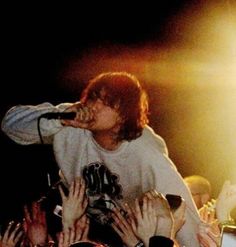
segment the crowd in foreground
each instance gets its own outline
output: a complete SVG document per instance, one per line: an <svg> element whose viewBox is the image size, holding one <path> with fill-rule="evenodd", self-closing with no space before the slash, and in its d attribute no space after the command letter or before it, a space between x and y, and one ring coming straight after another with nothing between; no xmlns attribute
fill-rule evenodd
<svg viewBox="0 0 236 247"><path fill-rule="evenodd" d="M49 234L48 230L46 213L39 201L32 202L31 206L24 206L24 217L21 222L17 222L11 221L1 236L0 247L11 247L20 246L24 247L45 246L56 246L60 247L79 246L109 246L109 244L102 242L98 239L94 238L94 235L90 228L90 218L86 213L88 205L88 199L86 195L86 185L83 179L78 177L70 186L67 192L63 186L59 186L62 204L62 218L61 216L62 229L53 236ZM186 204L183 199L177 208L171 208L165 196L155 190L150 190L141 197L136 199L131 205L126 204L119 207L117 206L110 210L111 218L110 226L121 240L124 246L130 247L173 246L177 247L180 246L175 237L177 233L185 223L185 217ZM236 228L234 221L230 214L236 203L236 185L232 185L229 181L226 181L217 199L204 204L199 210L201 221L199 225L198 239L201 246L206 247L216 247L221 245L221 232L224 226L229 225Z"/></svg>

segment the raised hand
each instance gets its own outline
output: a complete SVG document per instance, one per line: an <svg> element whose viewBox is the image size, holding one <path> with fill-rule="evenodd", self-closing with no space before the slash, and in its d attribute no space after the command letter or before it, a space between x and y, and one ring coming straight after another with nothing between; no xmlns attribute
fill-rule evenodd
<svg viewBox="0 0 236 247"><path fill-rule="evenodd" d="M218 222L216 220L213 224L212 222L211 225L208 225L204 223L201 223L199 227L198 238L201 245L201 246L206 247L218 247L220 243L220 231L218 226ZM215 230L218 228L218 231Z"/></svg>
<svg viewBox="0 0 236 247"><path fill-rule="evenodd" d="M236 184L231 184L230 181L225 181L225 182L219 195L216 201L216 212L217 218L222 224L224 221L228 221L231 220L230 213L232 209L236 207Z"/></svg>
<svg viewBox="0 0 236 247"><path fill-rule="evenodd" d="M114 221L112 224L113 229L115 230L127 247L131 247L136 246L136 244L140 241L136 236L130 224L126 218L122 215L119 209L115 208L113 210L113 217Z"/></svg>
<svg viewBox="0 0 236 247"><path fill-rule="evenodd" d="M184 200L183 199L179 207L174 211L172 213L174 220L174 226L173 233L175 237L177 233L181 228L184 224L185 222L185 218L186 204Z"/></svg>
<svg viewBox="0 0 236 247"><path fill-rule="evenodd" d="M62 187L58 187L61 195L62 201L62 218L63 228L66 229L70 227L73 227L76 221L77 220L81 218L85 211L88 204L88 200L85 194L85 190L86 186L84 181L83 179L78 177L76 180L71 183L68 196L66 197Z"/></svg>
<svg viewBox="0 0 236 247"><path fill-rule="evenodd" d="M155 235L159 235L164 236L169 238L173 238L174 236L174 219L168 203L165 197L160 193L159 194L156 190L152 190L145 193L145 197L150 198L148 199L153 200L154 206L156 213L157 219L158 217L158 222L156 230Z"/></svg>
<svg viewBox="0 0 236 247"><path fill-rule="evenodd" d="M58 247L69 247L70 245L80 241L87 242L91 242L88 238L89 224L89 220L86 216L85 214L78 220L77 220L74 226L70 228L65 229L61 232L59 236Z"/></svg>
<svg viewBox="0 0 236 247"><path fill-rule="evenodd" d="M41 210L40 205L41 204L37 202L33 202L31 210L30 211L26 205L24 208L24 213L25 219L24 217L23 227L26 235L29 241L32 246L36 245L40 245L43 246L47 243L48 237L46 215L45 211Z"/></svg>
<svg viewBox="0 0 236 247"><path fill-rule="evenodd" d="M68 108L67 107L66 112L76 112L76 116L75 119L71 120L61 120L61 123L66 126L71 126L77 128L82 128L89 129L94 120L94 114L93 110L89 107L84 105L80 102L76 102Z"/></svg>
<svg viewBox="0 0 236 247"><path fill-rule="evenodd" d="M58 247L68 247L73 243L75 242L75 229L73 228L69 228L61 232L60 233L58 241Z"/></svg>
<svg viewBox="0 0 236 247"><path fill-rule="evenodd" d="M135 233L143 242L145 246L148 246L149 241L150 237L155 236L158 223L158 221L157 212L155 206L154 200L149 199L145 196L142 201L142 205L141 207L137 198L135 201L134 213L136 218L136 223L135 225L133 220L132 223L133 221L132 227Z"/></svg>
<svg viewBox="0 0 236 247"><path fill-rule="evenodd" d="M21 229L20 231L21 224L19 223L15 225L13 221L11 221L8 225L7 229L6 230L3 235L4 236L0 236L0 247L15 247L17 243L18 243L20 239L23 235L23 231Z"/></svg>
<svg viewBox="0 0 236 247"><path fill-rule="evenodd" d="M216 202L214 199L212 201L206 204L201 208L199 209L199 213L200 217L203 222L208 223L210 224L216 220L216 210L214 204L215 206Z"/></svg>

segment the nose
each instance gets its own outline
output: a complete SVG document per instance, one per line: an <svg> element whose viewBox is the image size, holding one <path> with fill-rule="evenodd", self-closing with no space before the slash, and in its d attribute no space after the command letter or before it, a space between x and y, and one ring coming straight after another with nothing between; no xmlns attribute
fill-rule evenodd
<svg viewBox="0 0 236 247"><path fill-rule="evenodd" d="M102 105L102 104L101 100L97 99L97 100L93 102L91 107L94 112L99 111L101 109Z"/></svg>

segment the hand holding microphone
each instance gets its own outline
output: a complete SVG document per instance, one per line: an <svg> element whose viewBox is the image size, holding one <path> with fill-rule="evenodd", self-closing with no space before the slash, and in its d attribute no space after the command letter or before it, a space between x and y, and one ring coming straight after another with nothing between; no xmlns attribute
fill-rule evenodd
<svg viewBox="0 0 236 247"><path fill-rule="evenodd" d="M70 118L61 119L61 123L66 126L70 126L78 128L88 128L93 124L94 120L94 113L92 109L85 105L79 102L77 102L73 104L73 105L66 109L65 114L74 114L74 117L69 119Z"/></svg>
<svg viewBox="0 0 236 247"><path fill-rule="evenodd" d="M54 119L59 119L63 125L68 126L83 128L89 128L92 124L94 121L94 113L92 109L85 105L84 105L80 102L76 102L69 107L63 112L49 112L41 115L40 118L44 118L49 120Z"/></svg>

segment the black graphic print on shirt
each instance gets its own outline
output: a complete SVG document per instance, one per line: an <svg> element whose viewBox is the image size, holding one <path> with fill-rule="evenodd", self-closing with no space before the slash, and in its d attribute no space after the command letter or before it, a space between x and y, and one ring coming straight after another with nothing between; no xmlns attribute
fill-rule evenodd
<svg viewBox="0 0 236 247"><path fill-rule="evenodd" d="M111 213L113 208L117 206L117 202L122 198L121 191L122 193L122 188L119 182L118 176L114 174L106 167L104 163L96 162L90 164L84 168L83 173L83 177L86 183L87 190L86 192L89 200L89 204L87 212L89 216L93 218L97 221L102 224L106 224L110 223L111 219Z"/></svg>

